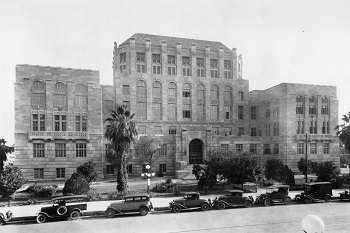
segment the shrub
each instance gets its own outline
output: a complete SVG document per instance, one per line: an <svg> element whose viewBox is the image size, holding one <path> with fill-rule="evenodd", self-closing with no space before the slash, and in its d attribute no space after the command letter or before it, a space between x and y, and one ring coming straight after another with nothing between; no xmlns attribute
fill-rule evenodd
<svg viewBox="0 0 350 233"><path fill-rule="evenodd" d="M90 184L92 181L97 179L98 175L96 171L95 170L95 165L92 161L88 161L78 167L77 168L77 172L84 176L85 180Z"/></svg>
<svg viewBox="0 0 350 233"><path fill-rule="evenodd" d="M167 181L163 182L157 182L157 183L152 189L153 192L164 193L172 193L176 192L179 188L179 184L177 183L173 183L171 179L167 179Z"/></svg>
<svg viewBox="0 0 350 233"><path fill-rule="evenodd" d="M49 197L53 196L56 193L57 189L57 184L56 186L52 185L33 185L32 192L33 192L35 197Z"/></svg>
<svg viewBox="0 0 350 233"><path fill-rule="evenodd" d="M63 190L63 195L73 194L78 195L83 194L87 194L90 189L88 182L85 180L84 176L76 172L72 174L71 178L66 181Z"/></svg>
<svg viewBox="0 0 350 233"><path fill-rule="evenodd" d="M0 174L0 197L3 198L8 198L12 196L16 191L24 185L27 181L23 176L20 169L12 164L9 164L5 166L3 170Z"/></svg>
<svg viewBox="0 0 350 233"><path fill-rule="evenodd" d="M117 200L122 199L124 198L126 194L125 192L120 192L117 191L113 192L109 192L108 195L108 200Z"/></svg>
<svg viewBox="0 0 350 233"><path fill-rule="evenodd" d="M335 178L331 180L332 186L332 187L338 189L336 188L341 188L344 181L345 180L344 177L340 176L339 176L335 177Z"/></svg>
<svg viewBox="0 0 350 233"><path fill-rule="evenodd" d="M350 184L350 174L347 174L343 176L344 182L346 184Z"/></svg>
<svg viewBox="0 0 350 233"><path fill-rule="evenodd" d="M317 165L317 170L316 174L318 178L317 177L317 181L322 181L329 182L335 179L340 173L339 168L338 170L333 161L326 161L324 162L319 162Z"/></svg>
<svg viewBox="0 0 350 233"><path fill-rule="evenodd" d="M99 191L94 189L90 189L92 190L89 190L87 194L89 201L101 201L102 199L102 193Z"/></svg>

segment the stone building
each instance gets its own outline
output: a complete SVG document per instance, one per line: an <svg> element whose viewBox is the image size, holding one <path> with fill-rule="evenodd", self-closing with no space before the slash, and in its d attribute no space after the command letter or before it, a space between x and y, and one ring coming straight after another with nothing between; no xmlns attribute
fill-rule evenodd
<svg viewBox="0 0 350 233"><path fill-rule="evenodd" d="M217 42L142 34L136 34L119 45L115 44L113 54L113 85L100 85L97 71L18 65L15 92L16 101L15 108L16 122L15 143L16 163L29 179L51 179L68 178L77 166L88 160L93 160L96 164L101 178L108 178L114 176L114 169L105 159L108 143L103 137L103 121L116 104L126 105L136 114L137 126L140 136L154 136L162 139L162 144L158 156L151 167L153 171L183 177L191 173L193 164L202 163L206 158L208 150L216 148L251 152L256 155L280 159L297 172L296 162L306 153L306 134L308 134L308 150L312 159L316 161L331 160L339 164L337 138L333 136L338 117L338 110L335 86L326 86L284 83L265 90L249 92L249 81L242 78L243 65L242 58L235 49L230 49L221 43ZM129 175L138 175L145 170L146 162L141 159L133 159L128 167Z"/></svg>

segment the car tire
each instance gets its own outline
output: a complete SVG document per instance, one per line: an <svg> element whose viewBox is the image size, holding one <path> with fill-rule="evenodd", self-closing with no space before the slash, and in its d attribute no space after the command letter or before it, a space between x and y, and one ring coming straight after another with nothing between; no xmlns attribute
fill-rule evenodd
<svg viewBox="0 0 350 233"><path fill-rule="evenodd" d="M65 206L61 206L59 207L58 207L56 212L57 212L58 215L65 215L67 212L67 207Z"/></svg>
<svg viewBox="0 0 350 233"><path fill-rule="evenodd" d="M71 220L75 220L79 219L80 215L80 212L76 210L72 211L70 214L70 218Z"/></svg>
<svg viewBox="0 0 350 233"><path fill-rule="evenodd" d="M105 211L105 215L107 218L111 218L115 216L115 211L112 209L108 209Z"/></svg>
<svg viewBox="0 0 350 233"><path fill-rule="evenodd" d="M44 214L39 214L36 219L36 221L40 224L46 222L47 218Z"/></svg>
<svg viewBox="0 0 350 233"><path fill-rule="evenodd" d="M225 205L223 202L219 202L217 206L218 209L220 210L225 209L226 206Z"/></svg>
<svg viewBox="0 0 350 233"><path fill-rule="evenodd" d="M148 214L149 210L147 207L141 207L140 211L139 211L141 216L146 216Z"/></svg>
<svg viewBox="0 0 350 233"><path fill-rule="evenodd" d="M260 197L257 197L255 201L256 204L260 204Z"/></svg>
<svg viewBox="0 0 350 233"><path fill-rule="evenodd" d="M1 216L0 219L0 226L5 224L5 222Z"/></svg>
<svg viewBox="0 0 350 233"><path fill-rule="evenodd" d="M179 206L174 206L172 209L172 210L174 213L178 213L181 212L181 207Z"/></svg>
<svg viewBox="0 0 350 233"><path fill-rule="evenodd" d="M246 208L250 208L252 206L252 202L250 200L246 200L244 203L244 205Z"/></svg>
<svg viewBox="0 0 350 233"><path fill-rule="evenodd" d="M287 205L291 204L291 198L290 197L286 197L284 201L285 204Z"/></svg>
<svg viewBox="0 0 350 233"><path fill-rule="evenodd" d="M207 203L202 203L201 208L203 211L206 211L210 209L210 205Z"/></svg>
<svg viewBox="0 0 350 233"><path fill-rule="evenodd" d="M308 196L306 197L305 198L305 203L307 204L311 204L312 202L312 198Z"/></svg>
<svg viewBox="0 0 350 233"><path fill-rule="evenodd" d="M325 203L329 203L331 201L331 197L330 196L326 196L325 199Z"/></svg>
<svg viewBox="0 0 350 233"><path fill-rule="evenodd" d="M271 200L267 198L267 199L264 200L264 206L268 207L269 206L271 205Z"/></svg>

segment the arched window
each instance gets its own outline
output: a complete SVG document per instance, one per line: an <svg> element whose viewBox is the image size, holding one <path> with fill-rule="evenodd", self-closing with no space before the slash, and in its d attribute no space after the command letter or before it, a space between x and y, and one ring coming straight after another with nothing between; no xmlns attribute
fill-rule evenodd
<svg viewBox="0 0 350 233"><path fill-rule="evenodd" d="M177 110L176 106L177 100L177 96L176 92L177 88L175 83L171 82L170 81L168 88L168 119L171 120L176 120Z"/></svg>
<svg viewBox="0 0 350 233"><path fill-rule="evenodd" d="M211 88L211 92L210 96L211 100L211 113L210 113L212 121L213 120L218 120L218 116L219 116L218 112L219 96L219 87L216 85L212 85Z"/></svg>
<svg viewBox="0 0 350 233"><path fill-rule="evenodd" d="M271 102L269 101L267 101L266 106L266 118L270 118L271 114L270 116L271 108Z"/></svg>
<svg viewBox="0 0 350 233"><path fill-rule="evenodd" d="M191 87L189 83L185 83L183 86L183 119L191 119Z"/></svg>
<svg viewBox="0 0 350 233"><path fill-rule="evenodd" d="M154 119L161 120L162 116L162 96L161 83L157 81L153 83L153 115Z"/></svg>
<svg viewBox="0 0 350 233"><path fill-rule="evenodd" d="M197 87L197 120L205 120L205 86L203 84L199 84Z"/></svg>
<svg viewBox="0 0 350 233"><path fill-rule="evenodd" d="M82 84L77 84L75 88L75 105L76 107L85 108L87 107L87 89L86 85Z"/></svg>
<svg viewBox="0 0 350 233"><path fill-rule="evenodd" d="M141 80L140 79L137 83L137 116L141 118L142 119L146 119L147 117L147 86L145 81Z"/></svg>
<svg viewBox="0 0 350 233"><path fill-rule="evenodd" d="M275 99L274 104L274 115L277 116L279 115L279 99L277 99L279 98Z"/></svg>
<svg viewBox="0 0 350 233"><path fill-rule="evenodd" d="M297 102L296 107L296 114L304 114L304 99L302 95L298 95L300 96L297 96L296 101Z"/></svg>
<svg viewBox="0 0 350 233"><path fill-rule="evenodd" d="M224 108L225 116L225 120L228 120L232 118L232 87L230 86L226 86L224 92Z"/></svg>
<svg viewBox="0 0 350 233"><path fill-rule="evenodd" d="M54 106L57 107L66 107L67 105L67 93L66 86L65 84L61 82L57 82L55 85L54 96Z"/></svg>
<svg viewBox="0 0 350 233"><path fill-rule="evenodd" d="M32 101L31 101L33 106L41 106L41 107L45 106L46 102L45 83L41 81L34 81L32 87Z"/></svg>

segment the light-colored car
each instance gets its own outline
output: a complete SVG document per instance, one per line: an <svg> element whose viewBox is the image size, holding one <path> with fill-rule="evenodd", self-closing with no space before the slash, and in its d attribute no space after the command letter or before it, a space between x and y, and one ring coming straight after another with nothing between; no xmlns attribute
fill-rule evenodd
<svg viewBox="0 0 350 233"><path fill-rule="evenodd" d="M5 212L0 212L0 225L4 225L5 223L10 221L11 220L13 216L12 217L12 212L13 211L9 210Z"/></svg>
<svg viewBox="0 0 350 233"><path fill-rule="evenodd" d="M143 216L147 215L149 211L153 210L153 206L151 201L149 195L145 194L139 194L135 195L131 195L125 196L124 200L122 201L112 203L108 206L106 211L105 212L106 217L110 218L116 216L114 215L119 215L129 213L137 213L137 212L142 216Z"/></svg>

